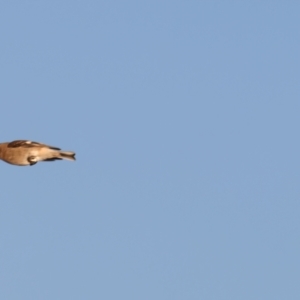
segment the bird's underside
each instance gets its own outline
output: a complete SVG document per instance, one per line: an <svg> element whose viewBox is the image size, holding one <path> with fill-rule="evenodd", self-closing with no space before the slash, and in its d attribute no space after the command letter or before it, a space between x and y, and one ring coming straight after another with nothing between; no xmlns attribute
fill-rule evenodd
<svg viewBox="0 0 300 300"><path fill-rule="evenodd" d="M59 148L40 143L27 140L16 140L14 141L0 144L0 159L8 163L15 165L22 166L33 165L40 161L52 161L65 159L75 161L75 153L70 151L63 151Z"/></svg>

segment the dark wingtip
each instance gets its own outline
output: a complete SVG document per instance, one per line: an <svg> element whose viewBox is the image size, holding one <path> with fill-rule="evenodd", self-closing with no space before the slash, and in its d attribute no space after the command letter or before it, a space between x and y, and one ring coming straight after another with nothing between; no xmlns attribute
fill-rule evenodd
<svg viewBox="0 0 300 300"><path fill-rule="evenodd" d="M62 150L60 148L56 147L49 147L49 149L56 150Z"/></svg>
<svg viewBox="0 0 300 300"><path fill-rule="evenodd" d="M44 161L48 161L46 162L58 160L62 160L62 158L60 158L54 157L56 158L50 158L42 160Z"/></svg>

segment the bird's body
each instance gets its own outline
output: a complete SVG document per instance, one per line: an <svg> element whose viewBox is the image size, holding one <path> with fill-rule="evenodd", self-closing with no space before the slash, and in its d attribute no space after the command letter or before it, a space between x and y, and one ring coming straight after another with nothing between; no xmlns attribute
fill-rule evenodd
<svg viewBox="0 0 300 300"><path fill-rule="evenodd" d="M21 166L33 165L40 161L52 161L64 159L71 160L75 160L75 153L70 151L63 151L59 148L50 146L45 144L35 142L27 140L16 140L16 141L5 143L0 143L0 159L10 164Z"/></svg>

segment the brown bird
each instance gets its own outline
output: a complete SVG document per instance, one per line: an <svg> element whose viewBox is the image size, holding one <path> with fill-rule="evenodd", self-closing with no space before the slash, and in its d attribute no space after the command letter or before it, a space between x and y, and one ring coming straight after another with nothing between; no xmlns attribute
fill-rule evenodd
<svg viewBox="0 0 300 300"><path fill-rule="evenodd" d="M31 166L35 164L40 161L52 161L64 159L75 161L75 153L70 151L63 151L59 148L36 142L27 140L17 140L7 143L0 143L0 159L10 164L21 166Z"/></svg>

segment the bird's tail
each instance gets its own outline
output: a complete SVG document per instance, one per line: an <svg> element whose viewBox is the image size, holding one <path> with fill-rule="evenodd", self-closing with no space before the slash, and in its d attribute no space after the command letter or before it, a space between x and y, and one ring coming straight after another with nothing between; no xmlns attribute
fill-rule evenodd
<svg viewBox="0 0 300 300"><path fill-rule="evenodd" d="M70 151L59 151L59 157L63 159L74 161L76 160L75 155L75 153Z"/></svg>

